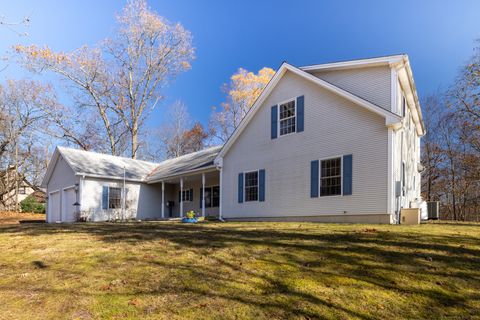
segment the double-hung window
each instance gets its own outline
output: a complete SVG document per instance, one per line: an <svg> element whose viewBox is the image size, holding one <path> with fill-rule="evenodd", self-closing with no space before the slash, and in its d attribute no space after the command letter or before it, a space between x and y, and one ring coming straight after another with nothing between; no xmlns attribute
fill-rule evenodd
<svg viewBox="0 0 480 320"><path fill-rule="evenodd" d="M259 188L258 179L258 171L254 171L250 172L246 172L245 175L244 190L245 188L245 202L254 201L258 201L258 186Z"/></svg>
<svg viewBox="0 0 480 320"><path fill-rule="evenodd" d="M182 190L182 196L181 201L184 202L189 201L193 201L193 189Z"/></svg>
<svg viewBox="0 0 480 320"><path fill-rule="evenodd" d="M341 169L342 163L341 157L336 158L321 160L320 186L320 196L325 196L342 195L342 173Z"/></svg>
<svg viewBox="0 0 480 320"><path fill-rule="evenodd" d="M122 190L121 188L113 187L109 187L108 198L108 208L111 209L120 209L122 206Z"/></svg>
<svg viewBox="0 0 480 320"><path fill-rule="evenodd" d="M205 201L205 206L206 208L215 207L219 207L219 203L220 191L219 186L214 186L210 187L205 187L205 193L204 197ZM202 188L200 188L200 195L202 192ZM202 206L201 202L200 204L200 208Z"/></svg>
<svg viewBox="0 0 480 320"><path fill-rule="evenodd" d="M294 99L279 105L279 112L280 136L295 132L296 132L296 103L295 99Z"/></svg>
<svg viewBox="0 0 480 320"><path fill-rule="evenodd" d="M113 187L107 186L103 186L102 197L102 210L115 209L121 209L124 204L127 209L129 206L129 202L127 201L128 197L128 188ZM124 201L125 198L125 203Z"/></svg>

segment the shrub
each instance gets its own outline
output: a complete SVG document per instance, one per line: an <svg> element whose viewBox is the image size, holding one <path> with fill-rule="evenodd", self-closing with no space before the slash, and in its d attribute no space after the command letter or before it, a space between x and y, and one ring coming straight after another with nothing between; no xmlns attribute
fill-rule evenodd
<svg viewBox="0 0 480 320"><path fill-rule="evenodd" d="M45 213L45 204L37 202L37 201L33 196L29 196L19 203L20 204L22 212Z"/></svg>

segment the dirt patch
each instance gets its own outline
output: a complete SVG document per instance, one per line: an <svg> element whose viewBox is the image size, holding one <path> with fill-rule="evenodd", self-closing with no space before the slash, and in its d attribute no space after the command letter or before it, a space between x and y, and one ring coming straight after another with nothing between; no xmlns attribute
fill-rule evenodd
<svg viewBox="0 0 480 320"><path fill-rule="evenodd" d="M18 212L4 211L0 211L0 225L19 224L21 220L23 222L29 222L45 220L45 214L41 214L25 213Z"/></svg>

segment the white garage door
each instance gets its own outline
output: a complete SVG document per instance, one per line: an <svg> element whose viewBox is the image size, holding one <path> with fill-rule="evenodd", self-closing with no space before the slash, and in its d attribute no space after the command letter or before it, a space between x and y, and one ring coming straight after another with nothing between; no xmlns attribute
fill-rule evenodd
<svg viewBox="0 0 480 320"><path fill-rule="evenodd" d="M63 203L62 218L62 222L73 222L76 220L75 217L75 208L74 204L76 201L76 196L74 188L70 188L63 191Z"/></svg>
<svg viewBox="0 0 480 320"><path fill-rule="evenodd" d="M49 197L48 216L48 222L56 222L61 220L60 213L60 203L61 199L59 190L58 192L50 193Z"/></svg>

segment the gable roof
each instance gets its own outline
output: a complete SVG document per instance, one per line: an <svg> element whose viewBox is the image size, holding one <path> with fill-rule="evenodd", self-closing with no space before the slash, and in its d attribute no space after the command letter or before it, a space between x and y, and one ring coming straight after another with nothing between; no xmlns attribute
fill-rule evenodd
<svg viewBox="0 0 480 320"><path fill-rule="evenodd" d="M396 55L393 55L354 60L312 65L300 67L300 69L307 72L328 71L360 68L380 66L388 66L395 69L402 87L404 89L407 100L409 100L409 105L414 106L413 115L415 123L417 126L417 131L420 136L425 135L425 125L423 121L423 117L415 84L412 71L409 60L408 55L404 54L400 54Z"/></svg>
<svg viewBox="0 0 480 320"><path fill-rule="evenodd" d="M215 161L220 162L220 158L225 155L249 123L265 100L283 77L287 71L291 72L305 79L314 83L323 88L340 96L385 118L387 126L388 125L400 122L401 117L389 111L362 98L317 77L301 69L284 62L277 71L260 95L255 102L251 109L247 113L239 125L227 141Z"/></svg>
<svg viewBox="0 0 480 320"><path fill-rule="evenodd" d="M211 167L215 167L214 160L223 146L216 146L196 152L172 159L166 160L160 163L145 179L148 183L158 182L166 178L176 176L184 173L197 171L198 170L202 170Z"/></svg>
<svg viewBox="0 0 480 320"><path fill-rule="evenodd" d="M127 180L141 180L157 166L158 164L150 162L104 154L76 149L61 147L57 147L60 153L75 173L77 175L96 176L123 179L124 173Z"/></svg>
<svg viewBox="0 0 480 320"><path fill-rule="evenodd" d="M128 181L145 182L152 183L160 181L165 178L208 168L214 166L213 161L222 147L216 146L175 158L156 163L121 157L76 149L63 147L57 147L55 150L42 183L42 186L46 186L54 170L56 164L60 156L64 159L75 175L118 180L123 180L125 171L125 179Z"/></svg>

